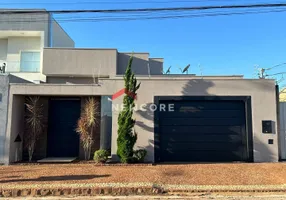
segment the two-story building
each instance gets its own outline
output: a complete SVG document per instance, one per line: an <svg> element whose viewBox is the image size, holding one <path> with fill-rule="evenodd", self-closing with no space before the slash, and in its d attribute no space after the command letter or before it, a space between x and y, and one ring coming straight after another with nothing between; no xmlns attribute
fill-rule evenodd
<svg viewBox="0 0 286 200"><path fill-rule="evenodd" d="M147 150L146 162L230 162L234 161L251 162L275 162L279 161L278 146L277 119L277 94L274 80L266 79L245 79L241 76L219 76L171 75L163 74L163 58L151 58L148 53L138 53L134 52L132 69L141 83L136 102L137 109L134 114L136 121L135 129L138 135L136 148L143 148ZM112 157L116 160L117 142L117 120L123 96L111 100L112 95L124 88L123 75L132 53L119 52L115 49L91 49L73 48L73 42L66 35L64 31L59 34L50 34L57 29L50 24L40 35L41 55L27 54L22 55L21 50L17 51L20 56L17 57L19 74L11 71L11 74L32 82L10 82L6 95L2 95L2 106L5 102L7 112L5 125L3 159L6 164L26 159L23 141L16 138L25 138L25 101L28 96L39 96L44 106L47 120L46 127L36 145L35 159L42 159L48 157L82 157L82 148L75 127L81 111L82 102L88 97L95 97L100 104L100 126L94 133L94 142L93 151L100 148L111 149ZM27 78L30 71L21 73L22 69L36 70L37 78ZM61 38L61 45L51 45L50 41L58 41L52 36ZM41 27L39 22L31 22L27 27L32 27L34 23ZM30 30L22 25L20 30L24 32ZM8 73L10 57L6 56ZM41 63L35 67L38 59ZM5 29L10 29L6 23Z"/></svg>

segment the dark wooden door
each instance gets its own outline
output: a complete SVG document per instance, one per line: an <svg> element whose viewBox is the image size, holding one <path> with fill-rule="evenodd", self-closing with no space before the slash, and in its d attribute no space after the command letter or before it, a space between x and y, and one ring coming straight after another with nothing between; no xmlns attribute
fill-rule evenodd
<svg viewBox="0 0 286 200"><path fill-rule="evenodd" d="M47 148L48 152L47 153L48 157L78 157L79 153L79 135L75 131L78 120L80 116L80 108L81 104L80 99L55 99L50 100L49 107L49 111L48 134L48 144Z"/></svg>

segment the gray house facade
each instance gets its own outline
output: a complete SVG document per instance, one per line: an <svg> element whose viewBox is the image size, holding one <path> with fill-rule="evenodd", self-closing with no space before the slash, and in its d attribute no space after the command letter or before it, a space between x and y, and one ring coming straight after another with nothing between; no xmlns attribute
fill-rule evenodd
<svg viewBox="0 0 286 200"><path fill-rule="evenodd" d="M120 52L116 49L88 49L69 47L43 47L40 74L46 78L40 82L10 83L7 93L7 109L3 158L5 164L26 160L27 155L23 141L15 143L16 137L25 138L25 103L28 96L39 96L44 106L47 120L46 128L36 144L35 159L42 159L48 157L75 157L82 158L83 152L78 135L74 130L81 111L82 103L89 97L95 97L100 105L98 109L100 113L100 126L95 130L93 151L100 149L111 149L112 159L116 160L118 123L117 119L122 105L123 95L113 99L112 96L124 88L123 76L129 59L133 55L134 60L132 69L141 85L137 96L134 117L136 121L135 129L138 134L136 148L143 148L147 150L146 162L158 163L175 162L278 162L279 156L277 125L277 98L274 79L245 79L241 76L221 76L167 75L163 74L163 58L151 58L148 53L138 53Z"/></svg>

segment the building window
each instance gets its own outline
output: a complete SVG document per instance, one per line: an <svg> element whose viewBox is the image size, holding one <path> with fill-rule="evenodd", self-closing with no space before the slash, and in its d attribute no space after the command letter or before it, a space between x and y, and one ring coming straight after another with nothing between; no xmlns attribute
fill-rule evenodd
<svg viewBox="0 0 286 200"><path fill-rule="evenodd" d="M23 72L40 72L40 52L36 52L26 51L28 52L22 51L21 54L20 71Z"/></svg>

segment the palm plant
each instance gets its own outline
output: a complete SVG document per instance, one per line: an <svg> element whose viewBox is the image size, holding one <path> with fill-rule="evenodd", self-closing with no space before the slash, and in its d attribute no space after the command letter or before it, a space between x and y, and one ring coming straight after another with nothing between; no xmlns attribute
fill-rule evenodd
<svg viewBox="0 0 286 200"><path fill-rule="evenodd" d="M80 140L82 144L84 151L85 156L85 160L89 160L90 158L92 145L94 144L93 133L95 129L99 124L99 118L100 113L98 112L99 108L99 104L94 97L89 97L86 101L84 105L82 113L80 118L78 121L76 131L80 136Z"/></svg>
<svg viewBox="0 0 286 200"><path fill-rule="evenodd" d="M25 147L28 151L29 157L29 162L31 162L35 148L37 140L39 139L40 134L44 133L43 132L44 126L44 109L43 104L40 103L40 97L36 96L32 97L28 97L26 103L25 103L27 110L25 119L28 131L24 138L25 140Z"/></svg>

